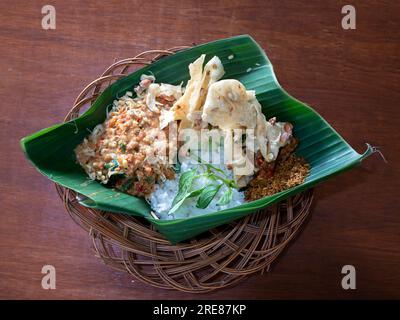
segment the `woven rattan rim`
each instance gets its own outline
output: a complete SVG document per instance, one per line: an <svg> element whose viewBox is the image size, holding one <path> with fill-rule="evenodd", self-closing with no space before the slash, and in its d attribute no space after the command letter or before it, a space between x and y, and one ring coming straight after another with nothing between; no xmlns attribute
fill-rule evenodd
<svg viewBox="0 0 400 320"><path fill-rule="evenodd" d="M297 233L309 214L313 196L312 190L305 191L286 200L226 225L214 229L187 242L172 245L144 219L120 214L115 214L85 207L78 203L75 191L56 185L57 190L69 214L75 222L88 231L96 255L113 268L130 273L133 277L158 288L178 290L193 293L203 293L234 285L253 273L269 271L272 263L287 246ZM134 57L114 62L98 79L93 81L78 95L72 108L66 117L65 122L78 117L99 95L109 85L132 71L133 67L143 66L188 47L176 47L166 50L153 50L144 52Z"/></svg>

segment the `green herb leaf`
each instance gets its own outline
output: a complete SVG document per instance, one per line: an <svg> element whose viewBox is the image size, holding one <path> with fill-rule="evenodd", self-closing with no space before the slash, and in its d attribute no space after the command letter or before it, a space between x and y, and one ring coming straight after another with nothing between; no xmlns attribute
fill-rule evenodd
<svg viewBox="0 0 400 320"><path fill-rule="evenodd" d="M226 174L222 169L212 165L208 163L205 163L205 164L207 167L208 168L218 172L222 174L226 177Z"/></svg>
<svg viewBox="0 0 400 320"><path fill-rule="evenodd" d="M232 200L233 195L233 191L232 188L229 187L224 193L217 203L218 206L223 206L229 204Z"/></svg>
<svg viewBox="0 0 400 320"><path fill-rule="evenodd" d="M175 197L173 202L172 205L171 209L169 210L168 214L172 214L173 213L181 206L186 198L187 197L181 197L179 200L175 201L177 198Z"/></svg>
<svg viewBox="0 0 400 320"><path fill-rule="evenodd" d="M205 187L198 189L193 191L188 194L186 198L196 197L196 196L200 195L205 188Z"/></svg>
<svg viewBox="0 0 400 320"><path fill-rule="evenodd" d="M186 193L183 197L174 204L173 205L169 211L168 214L171 214L175 212L183 203L186 199L198 196L203 191L205 187L198 189L191 192L190 193Z"/></svg>
<svg viewBox="0 0 400 320"><path fill-rule="evenodd" d="M172 203L172 206L169 212L169 214L170 214L177 210L184 200L188 197L190 188L195 177L196 177L197 169L193 169L185 172L180 176L179 183L179 187L178 192L175 197Z"/></svg>
<svg viewBox="0 0 400 320"><path fill-rule="evenodd" d="M192 157L197 161L205 166L209 170L207 171L213 170L218 172L222 174L226 177L226 173L221 169L213 165L206 162L202 159L196 154L192 154Z"/></svg>
<svg viewBox="0 0 400 320"><path fill-rule="evenodd" d="M218 184L220 185L209 185L204 188L201 193L199 197L197 202L196 207L199 208L203 209L207 207L216 195L220 189L222 185L223 184Z"/></svg>
<svg viewBox="0 0 400 320"><path fill-rule="evenodd" d="M202 176L203 176L210 179L215 181L219 180L224 183L227 187L234 188L238 188L238 187L236 183L233 179L229 179L218 175L214 172L211 170L207 170L207 172L203 173ZM225 172L224 175L226 176ZM219 169L218 167L217 169Z"/></svg>
<svg viewBox="0 0 400 320"><path fill-rule="evenodd" d="M179 185L179 192L183 192L185 193L189 190L194 179L196 175L197 171L196 169L192 169L185 172L180 176Z"/></svg>
<svg viewBox="0 0 400 320"><path fill-rule="evenodd" d="M124 143L120 143L120 147L123 153L127 152L126 151L126 144Z"/></svg>

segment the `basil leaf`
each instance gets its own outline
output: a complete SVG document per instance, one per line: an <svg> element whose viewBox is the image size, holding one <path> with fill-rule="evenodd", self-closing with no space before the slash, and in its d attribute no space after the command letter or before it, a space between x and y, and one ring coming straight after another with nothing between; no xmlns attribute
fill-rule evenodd
<svg viewBox="0 0 400 320"><path fill-rule="evenodd" d="M197 170L196 169L192 169L185 172L180 176L179 183L179 187L178 192L173 200L171 210L170 208L169 214L170 214L177 210L179 207L183 202L189 195L189 190L195 177L196 177Z"/></svg>
<svg viewBox="0 0 400 320"><path fill-rule="evenodd" d="M199 208L203 209L207 207L221 188L222 184L218 184L220 185L209 185L204 188L201 193L199 197L197 202L196 207Z"/></svg>
<svg viewBox="0 0 400 320"><path fill-rule="evenodd" d="M204 187L193 191L188 194L186 198L196 197L197 196L202 193L202 191L206 188Z"/></svg>
<svg viewBox="0 0 400 320"><path fill-rule="evenodd" d="M210 171L211 169L218 172L222 174L226 177L226 174L222 169L212 165L208 163L204 163L204 164Z"/></svg>
<svg viewBox="0 0 400 320"><path fill-rule="evenodd" d="M169 214L171 214L177 210L183 203L187 198L189 198L197 196L203 191L204 187L199 189L198 189L184 195L181 199L177 200L175 204L174 204L176 197L175 198L173 202L172 206L168 213Z"/></svg>
<svg viewBox="0 0 400 320"><path fill-rule="evenodd" d="M179 199L180 200L174 201L178 198L174 198L173 204L171 208L168 213L169 214L171 214L175 212L183 203L186 198L187 197L183 197Z"/></svg>
<svg viewBox="0 0 400 320"><path fill-rule="evenodd" d="M223 206L229 204L231 202L233 195L233 193L232 188L229 187L222 196L217 203L218 206Z"/></svg>
<svg viewBox="0 0 400 320"><path fill-rule="evenodd" d="M187 192L187 189L188 191L190 187L196 174L196 169L192 169L185 172L180 176L179 185L179 191L178 193L183 191Z"/></svg>
<svg viewBox="0 0 400 320"><path fill-rule="evenodd" d="M193 154L194 159L200 163L206 166L206 167L209 171L212 170L216 171L222 174L226 177L226 173L221 169L211 164L206 162L202 159L196 154Z"/></svg>

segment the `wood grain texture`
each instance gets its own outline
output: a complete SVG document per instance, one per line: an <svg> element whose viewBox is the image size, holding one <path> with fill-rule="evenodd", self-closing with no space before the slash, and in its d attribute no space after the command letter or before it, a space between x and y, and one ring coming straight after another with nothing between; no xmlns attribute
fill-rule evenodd
<svg viewBox="0 0 400 320"><path fill-rule="evenodd" d="M400 208L399 204L400 154L399 107L400 93L400 4L393 1L350 1L357 9L357 30L342 30L341 23L343 1L196 1L51 1L57 11L57 30L41 29L41 8L45 3L41 1L0 1L0 103L0 298L48 299L160 299L231 298L256 299L345 298L400 298ZM371 156L363 165L318 186L312 217L302 232L274 266L270 274L254 276L232 288L205 295L192 295L155 289L131 279L128 275L111 270L94 257L87 235L66 214L51 182L40 175L24 157L19 147L19 138L61 121L81 89L116 59L132 56L144 50L200 43L244 33L250 34L263 46L274 65L280 83L294 96L311 105L358 151L364 151L366 141L380 147L389 163L384 163L378 155ZM57 290L41 290L41 267L46 264L55 265L57 272ZM357 290L341 290L341 267L347 264L355 265L357 272Z"/></svg>

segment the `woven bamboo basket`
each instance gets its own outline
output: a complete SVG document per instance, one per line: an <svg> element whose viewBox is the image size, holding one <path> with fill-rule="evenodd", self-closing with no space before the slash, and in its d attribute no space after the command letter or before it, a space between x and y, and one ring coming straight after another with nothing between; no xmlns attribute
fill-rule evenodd
<svg viewBox="0 0 400 320"><path fill-rule="evenodd" d="M130 273L135 278L155 287L194 293L203 293L234 285L253 273L262 273L270 270L271 265L299 231L309 214L313 198L312 190L306 191L226 225L216 228L188 241L173 245L154 229L152 225L143 218L91 209L78 204L79 195L69 189L56 185L58 193L72 219L87 231L96 255L113 268ZM64 121L76 118L93 103L103 90L112 83L139 67L143 66L188 47L176 47L166 50L152 50L141 53L132 58L117 61L107 68L101 76L86 86L76 99L74 104Z"/></svg>

